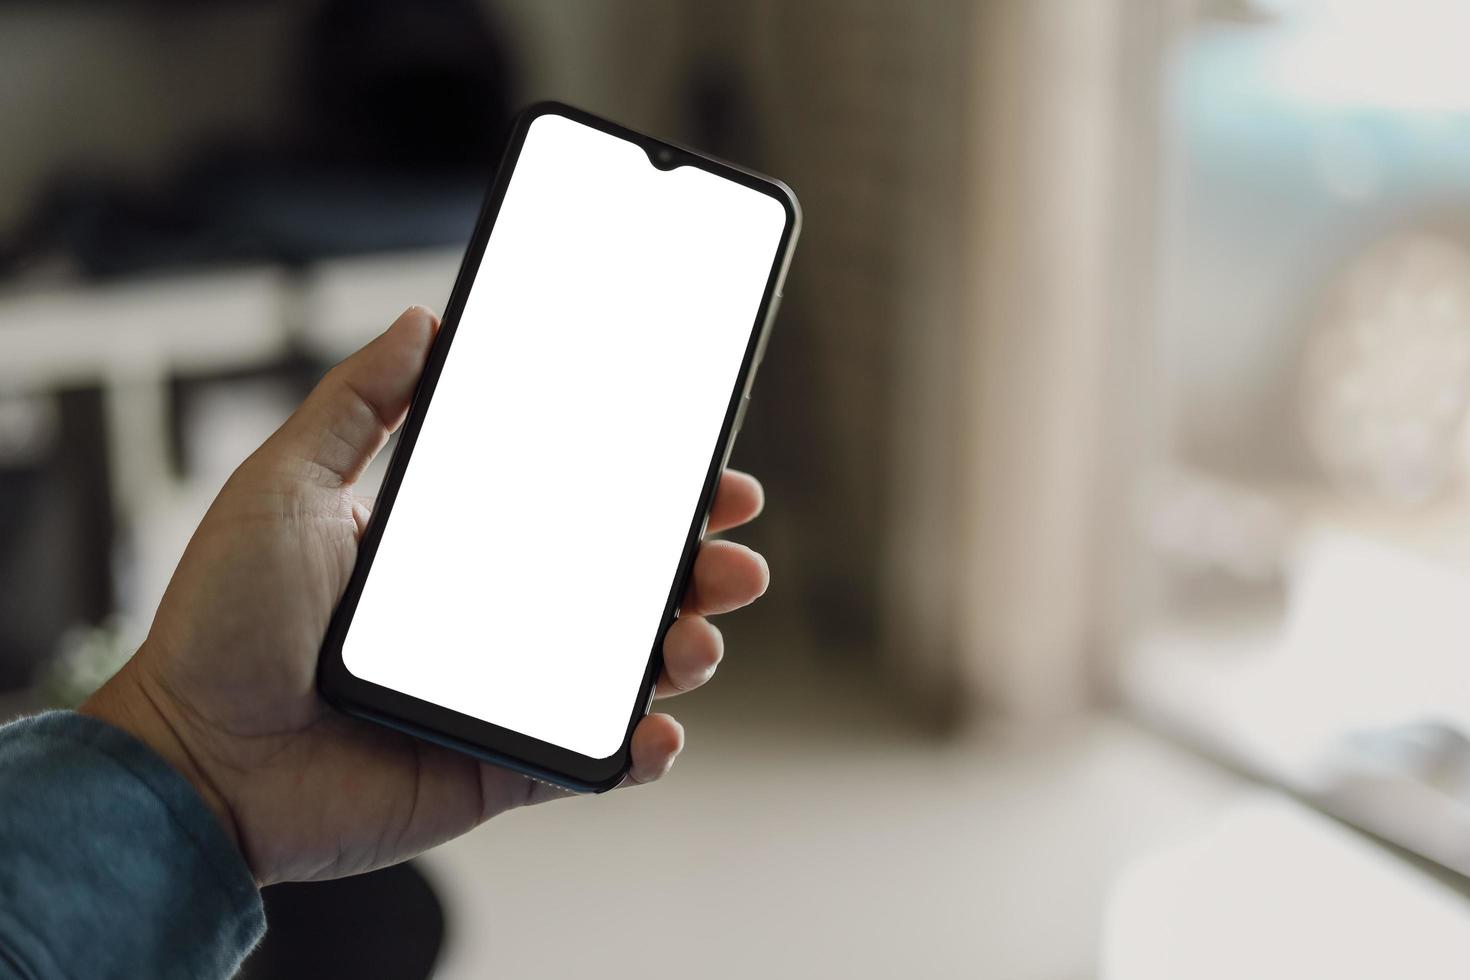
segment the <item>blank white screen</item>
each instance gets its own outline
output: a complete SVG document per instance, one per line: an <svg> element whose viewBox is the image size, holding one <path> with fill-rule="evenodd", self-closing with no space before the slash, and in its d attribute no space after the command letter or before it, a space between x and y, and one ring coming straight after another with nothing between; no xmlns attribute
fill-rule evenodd
<svg viewBox="0 0 1470 980"><path fill-rule="evenodd" d="M622 742L786 220L777 199L691 166L659 171L637 145L559 116L545 114L532 121L343 647L344 665L357 677L593 757L610 757Z"/></svg>

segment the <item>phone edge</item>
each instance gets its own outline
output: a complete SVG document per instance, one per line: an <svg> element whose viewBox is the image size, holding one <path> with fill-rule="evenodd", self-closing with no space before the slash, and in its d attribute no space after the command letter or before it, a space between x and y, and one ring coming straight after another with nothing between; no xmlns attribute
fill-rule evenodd
<svg viewBox="0 0 1470 980"><path fill-rule="evenodd" d="M444 311L444 322L450 329L436 337L385 475L386 498L382 493L359 547L349 582L334 610L318 655L317 688L323 699L336 709L575 792L603 792L621 783L631 767L631 738L638 721L649 712L662 662L662 644L692 579L692 571L717 486L738 435L742 401L748 397L777 314L803 220L796 193L786 183L682 145L652 137L558 101L541 101L526 107L517 116L483 202ZM779 200L787 218L762 298L760 319L748 342L706 478L644 676L618 751L602 760L590 757L355 677L345 666L341 649L381 536L381 522L387 521L427 407L450 347L530 126L540 115L560 115L649 147L672 148L699 165ZM492 728L497 741L526 742L590 763L609 762L606 771L597 770L589 777L537 762L513 751L503 751L353 697L354 687L361 694L377 689L416 715L435 714L444 722L460 719L474 727Z"/></svg>

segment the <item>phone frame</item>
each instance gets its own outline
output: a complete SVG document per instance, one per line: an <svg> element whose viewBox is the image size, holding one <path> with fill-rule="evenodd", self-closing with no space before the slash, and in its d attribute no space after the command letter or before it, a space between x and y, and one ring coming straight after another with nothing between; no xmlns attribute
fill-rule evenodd
<svg viewBox="0 0 1470 980"><path fill-rule="evenodd" d="M660 140L558 102L536 103L520 113L512 128L505 153L488 190L428 358L359 547L353 572L330 621L318 662L318 688L324 699L336 708L524 774L580 792L601 792L620 784L630 766L633 729L649 709L660 670L664 637L676 617L692 573L713 497L741 423L751 386L770 332L801 223L800 207L794 193L783 183L673 143ZM694 166L777 199L787 218L695 509L644 674L619 750L606 758L596 759L354 676L345 666L341 650L436 386L531 124L543 115L557 115L636 144L649 154L650 165L664 169Z"/></svg>

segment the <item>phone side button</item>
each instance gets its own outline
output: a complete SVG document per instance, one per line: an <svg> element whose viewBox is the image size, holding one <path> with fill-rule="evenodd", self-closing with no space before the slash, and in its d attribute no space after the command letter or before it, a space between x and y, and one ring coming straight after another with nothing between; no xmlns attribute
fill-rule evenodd
<svg viewBox="0 0 1470 980"><path fill-rule="evenodd" d="M732 437L740 431L750 402L750 398L749 394L742 395L740 404L737 411L732 429Z"/></svg>

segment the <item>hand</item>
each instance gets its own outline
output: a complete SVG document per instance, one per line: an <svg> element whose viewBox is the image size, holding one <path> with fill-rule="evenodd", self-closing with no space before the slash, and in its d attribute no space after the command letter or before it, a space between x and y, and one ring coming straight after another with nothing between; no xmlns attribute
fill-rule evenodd
<svg viewBox="0 0 1470 980"><path fill-rule="evenodd" d="M354 493L354 485L405 415L439 321L417 306L404 313L387 332L330 371L295 413L229 479L195 532L166 592L147 639L129 663L81 708L142 738L190 780L238 843L259 883L338 877L390 865L463 833L502 811L564 794L543 783L336 712L321 701L315 689L316 658L331 614L348 580L371 503ZM741 545L717 540L701 547L684 612L667 634L658 696L694 690L709 679L722 657L722 639L705 617L747 605L765 590L769 576L763 558ZM647 783L665 775L684 744L683 728L667 714L649 714L634 730L629 783ZM708 523L711 533L744 524L762 509L762 488L747 474L725 473ZM616 575L616 556L599 555L591 543L583 560Z"/></svg>

